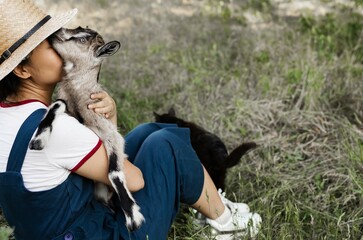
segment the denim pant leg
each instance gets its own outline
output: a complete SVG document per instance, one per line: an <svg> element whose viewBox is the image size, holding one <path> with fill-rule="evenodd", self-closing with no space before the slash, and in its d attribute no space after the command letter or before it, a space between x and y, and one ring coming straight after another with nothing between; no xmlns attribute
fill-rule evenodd
<svg viewBox="0 0 363 240"><path fill-rule="evenodd" d="M145 123L139 125L131 131L125 136L125 151L128 156L129 161L133 162L135 158L135 157L144 141L150 134L163 128L170 127L175 127L178 125L174 124L152 123Z"/></svg>
<svg viewBox="0 0 363 240"><path fill-rule="evenodd" d="M191 204L195 203L199 199L204 183L204 175L202 166L190 143L189 129L175 127L175 125L167 125L161 126L153 124L145 124L137 128L126 137L126 141L127 151L134 164L141 169L145 182L145 187L132 195L140 206L146 220L139 230L130 233L131 239L140 239L159 240L166 239L171 226L178 211L180 202ZM132 140L133 133L135 138Z"/></svg>

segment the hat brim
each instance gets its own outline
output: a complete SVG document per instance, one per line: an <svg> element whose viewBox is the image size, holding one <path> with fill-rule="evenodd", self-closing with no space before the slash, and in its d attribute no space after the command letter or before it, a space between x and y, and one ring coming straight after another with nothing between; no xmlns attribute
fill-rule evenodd
<svg viewBox="0 0 363 240"><path fill-rule="evenodd" d="M40 28L28 39L12 53L11 57L5 61L0 65L0 81L7 75L35 48L43 41L70 21L77 13L77 9L73 9L73 10L60 14L55 15L49 20Z"/></svg>

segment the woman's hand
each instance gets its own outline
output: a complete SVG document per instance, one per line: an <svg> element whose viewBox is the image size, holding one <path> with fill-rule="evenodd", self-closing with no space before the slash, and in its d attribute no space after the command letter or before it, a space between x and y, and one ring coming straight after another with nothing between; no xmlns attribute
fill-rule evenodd
<svg viewBox="0 0 363 240"><path fill-rule="evenodd" d="M102 114L107 119L111 120L114 125L117 126L117 111L116 104L114 100L107 92L103 91L101 92L91 94L90 98L93 100L98 100L97 102L88 105L88 109L90 109L94 111L94 112L98 114Z"/></svg>

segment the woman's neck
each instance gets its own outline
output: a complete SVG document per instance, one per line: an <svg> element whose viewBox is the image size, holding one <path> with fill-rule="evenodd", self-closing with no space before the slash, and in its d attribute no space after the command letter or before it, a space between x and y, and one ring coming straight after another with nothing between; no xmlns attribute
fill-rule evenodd
<svg viewBox="0 0 363 240"><path fill-rule="evenodd" d="M21 84L21 85L16 94L17 95L12 95L7 98L6 100L10 102L20 102L26 100L33 99L38 100L48 105L50 105L52 101L52 96L55 86L41 86L43 87L36 86L32 84Z"/></svg>

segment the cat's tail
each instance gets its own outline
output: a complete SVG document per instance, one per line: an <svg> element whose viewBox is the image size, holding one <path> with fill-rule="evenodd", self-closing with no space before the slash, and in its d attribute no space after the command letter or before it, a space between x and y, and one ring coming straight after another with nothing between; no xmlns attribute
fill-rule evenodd
<svg viewBox="0 0 363 240"><path fill-rule="evenodd" d="M240 162L241 157L249 151L257 147L257 144L254 142L248 142L242 144L233 150L228 156L225 161L226 167L229 168L233 167L234 166Z"/></svg>

